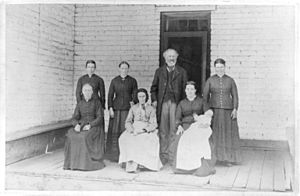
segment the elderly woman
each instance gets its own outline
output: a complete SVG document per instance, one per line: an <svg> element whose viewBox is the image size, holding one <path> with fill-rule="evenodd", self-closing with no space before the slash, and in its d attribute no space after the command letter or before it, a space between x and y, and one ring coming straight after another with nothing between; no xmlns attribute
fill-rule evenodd
<svg viewBox="0 0 300 196"><path fill-rule="evenodd" d="M150 105L146 103L148 100L148 92L142 88L137 91L137 95L138 103L132 106L128 114L125 125L126 131L122 133L119 139L120 151L119 163L126 163L126 172L137 172L139 165L141 169L142 168L146 168L151 170L158 171L162 166L159 156L159 139L157 133L157 129L156 112L154 108Z"/></svg>
<svg viewBox="0 0 300 196"><path fill-rule="evenodd" d="M185 174L191 174L199 176L205 176L216 173L213 166L210 161L211 155L211 151L210 147L209 138L211 135L210 123L212 115L212 111L210 110L207 111L207 107L205 103L202 98L196 96L195 81L188 81L185 88L186 98L181 101L177 107L176 112L176 124L177 130L176 134L177 136L175 140L173 141L171 150L173 148L174 156L173 169L174 173ZM201 116L205 110L205 114Z"/></svg>
<svg viewBox="0 0 300 196"><path fill-rule="evenodd" d="M68 131L67 136L65 144L65 151L64 153L65 157L64 164L63 168L73 170L96 170L104 168L105 166L102 160L103 155L104 151L104 131L102 127L103 119L103 109L99 100L94 98L92 95L93 93L93 88L89 83L85 83L82 88L83 99L77 103L72 119L72 125L75 126Z"/></svg>
<svg viewBox="0 0 300 196"><path fill-rule="evenodd" d="M121 134L125 129L125 120L128 114L128 112L133 102L134 93L136 92L137 88L137 81L132 77L128 75L129 70L130 66L128 62L122 61L119 65L119 69L120 75L116 77L112 80L109 88L108 97L108 107L110 116L109 125L107 136L106 151L106 158L112 161L118 161L119 155L119 150L118 139Z"/></svg>
<svg viewBox="0 0 300 196"><path fill-rule="evenodd" d="M210 77L207 81L203 92L204 100L208 103L214 114L212 125L212 129L213 131L212 135L213 151L213 158L214 162L218 161L222 164L229 166L233 164L239 163L241 160L239 148L239 134L237 121L238 99L238 94L237 87L234 80L232 78L225 74L225 60L220 58L215 60L214 65L216 74Z"/></svg>

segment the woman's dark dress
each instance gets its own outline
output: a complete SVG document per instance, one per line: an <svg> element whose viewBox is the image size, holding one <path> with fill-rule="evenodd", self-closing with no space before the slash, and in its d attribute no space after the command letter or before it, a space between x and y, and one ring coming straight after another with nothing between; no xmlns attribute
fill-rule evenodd
<svg viewBox="0 0 300 196"><path fill-rule="evenodd" d="M198 97L196 97L192 102L187 99L182 100L178 105L176 111L176 128L180 125L182 126L184 130L187 130L194 121L193 114L194 113L198 115L203 114L207 109L207 107L202 98ZM181 135L176 135L176 137L174 141L173 141L171 145L172 145L171 149L173 150L172 154L174 157L173 167L174 173L185 174L193 174L199 176L206 176L214 173L215 171L214 167L210 160L204 159L202 158L201 162L202 162L198 169L192 170L188 170L176 169L176 158L178 143L181 137ZM196 142L200 142L202 141L198 141ZM198 158L201 159L201 157Z"/></svg>
<svg viewBox="0 0 300 196"><path fill-rule="evenodd" d="M130 102L133 101L135 92L137 89L137 80L132 77L128 75L124 78L120 76L115 77L111 82L109 89L108 98L108 109L112 107L114 111L114 118L109 118L109 124L107 136L106 149L105 157L112 161L118 161L119 155L119 146L118 141L119 137L124 130L125 132L125 121L127 117L130 107Z"/></svg>
<svg viewBox="0 0 300 196"><path fill-rule="evenodd" d="M212 123L212 128L213 132L212 135L213 151L212 158L214 162L219 161L223 161L235 163L239 163L241 160L239 139L239 135L237 119L232 119L231 116L233 109L238 109L238 93L236 85L234 81L230 76L224 75L221 78L217 75L212 75L207 81L203 92L204 96L204 100L208 103L210 108L212 109L214 113Z"/></svg>
<svg viewBox="0 0 300 196"><path fill-rule="evenodd" d="M67 135L66 134L65 151L64 153L65 157L63 169L80 170L96 170L101 169L105 166L102 159L104 152L104 131L102 127L104 113L100 101L93 98L87 102L84 100L79 101L77 105L74 113L72 118L72 122L73 128L69 129ZM81 124L81 132L77 132L73 129L77 124ZM85 124L90 124L91 128L87 131L82 130Z"/></svg>

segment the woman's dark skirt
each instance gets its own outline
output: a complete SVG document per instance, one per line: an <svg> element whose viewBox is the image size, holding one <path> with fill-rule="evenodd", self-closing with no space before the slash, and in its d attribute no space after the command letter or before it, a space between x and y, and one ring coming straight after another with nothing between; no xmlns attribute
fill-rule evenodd
<svg viewBox="0 0 300 196"><path fill-rule="evenodd" d="M213 154L212 156L214 157L215 161L222 161L234 163L240 163L241 161L238 126L237 119L232 119L231 116L232 110L228 109L213 109L214 113L212 123L212 130L213 130L211 138L212 139L213 147L212 152L213 150Z"/></svg>
<svg viewBox="0 0 300 196"><path fill-rule="evenodd" d="M125 121L127 117L129 111L127 110L118 110L114 111L114 118L110 118L109 121L108 133L107 134L106 149L105 158L115 162L118 162L119 156L119 145L118 141L119 137L125 129Z"/></svg>
<svg viewBox="0 0 300 196"><path fill-rule="evenodd" d="M64 153L65 157L64 164L63 168L73 170L87 170L85 171L98 170L104 168L105 166L103 162L104 146L104 131L100 126L94 127L89 130L90 131L75 132L73 128L69 129L66 138Z"/></svg>

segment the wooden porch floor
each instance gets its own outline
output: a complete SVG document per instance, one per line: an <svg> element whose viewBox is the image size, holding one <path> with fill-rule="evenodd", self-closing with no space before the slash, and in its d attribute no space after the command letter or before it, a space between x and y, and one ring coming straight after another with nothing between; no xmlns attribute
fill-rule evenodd
<svg viewBox="0 0 300 196"><path fill-rule="evenodd" d="M62 170L64 156L62 150L57 151L32 158L6 166L6 190L94 190L104 190L108 191L113 190L149 191L154 190L169 190L173 191L178 190L184 191L193 190L216 190L251 191L279 191L281 192L292 191L291 182L293 176L291 159L288 152L282 151L247 148L242 148L243 160L243 164L230 167L216 166L216 174L208 177L199 177L188 175L175 175L169 170L164 170L157 172L146 171L135 174L128 174L116 164L105 160L106 166L103 170L88 172Z"/></svg>

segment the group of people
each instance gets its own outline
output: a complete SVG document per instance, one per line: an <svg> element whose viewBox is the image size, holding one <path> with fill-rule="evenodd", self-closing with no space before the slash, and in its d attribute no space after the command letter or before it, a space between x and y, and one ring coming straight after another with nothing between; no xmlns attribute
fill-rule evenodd
<svg viewBox="0 0 300 196"><path fill-rule="evenodd" d="M127 74L130 68L129 62L123 61L119 64L120 75L111 80L108 95L109 122L106 143L104 129L105 92L103 79L95 74L96 64L92 59L86 62L87 73L78 80L76 91L77 104L72 119L72 128L68 130L66 137L64 169L79 170L96 170L105 168L104 159L117 162L128 172L136 172L142 170L158 171L162 169L172 169L173 173L184 174L191 174L199 176L207 176L215 173L214 165L219 164L230 166L234 164L239 164L241 160L239 148L239 134L237 121L238 99L237 87L234 80L225 73L225 61L220 58L215 60L214 65L216 74L207 79L202 95L198 95L195 82L189 81L186 70L177 64L178 52L173 49L167 49L163 54L166 64L156 69L150 91L151 99L146 89L138 87L137 80Z"/></svg>

